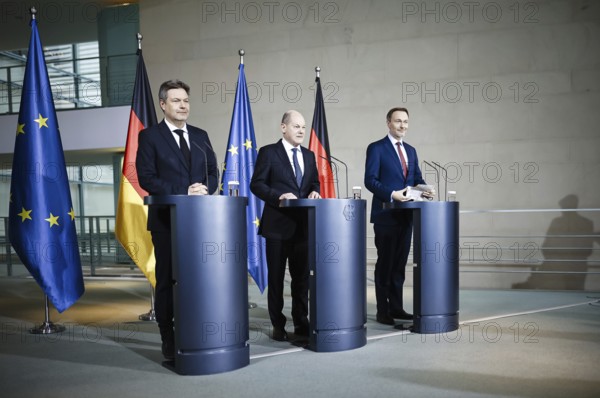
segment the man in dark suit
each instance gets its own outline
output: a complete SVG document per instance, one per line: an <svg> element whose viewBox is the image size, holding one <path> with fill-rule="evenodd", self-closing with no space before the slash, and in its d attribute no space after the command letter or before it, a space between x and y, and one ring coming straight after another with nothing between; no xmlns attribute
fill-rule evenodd
<svg viewBox="0 0 600 398"><path fill-rule="evenodd" d="M287 318L282 313L284 302L283 297L286 260L288 261L291 280L292 314L295 336L307 337L309 332L308 311L308 253L306 212L292 211L279 208L280 201L284 199L311 198L320 198L320 186L314 153L301 146L306 132L305 120L299 112L291 110L285 113L281 122L281 129L283 136L278 142L261 148L258 154L250 187L252 192L265 202L258 233L266 238L266 252L268 272L268 311L273 326L272 339L285 342L288 338L285 326Z"/></svg>
<svg viewBox="0 0 600 398"><path fill-rule="evenodd" d="M159 104L164 113L163 121L140 132L136 162L136 167L140 186L151 195L204 195L213 193L218 187L217 162L207 132L186 123L189 115L189 86L178 80L169 80L161 85L159 92ZM172 258L171 253L170 207L151 206L148 213L148 228L151 232L156 262L155 310L162 341L162 351L165 359L173 359L174 355Z"/></svg>
<svg viewBox="0 0 600 398"><path fill-rule="evenodd" d="M405 270L410 248L412 233L412 214L410 210L392 213L382 207L384 202L407 200L406 195L407 187L425 183L421 175L416 149L403 141L408 128L409 115L407 108L392 108L387 114L388 136L369 145L367 151L364 182L367 189L373 193L371 213L371 221L374 225L375 241L378 256L375 268L375 287L377 306L376 322L394 326L394 319L411 320L413 315L403 309L403 286L405 279ZM430 197L433 193L423 194Z"/></svg>

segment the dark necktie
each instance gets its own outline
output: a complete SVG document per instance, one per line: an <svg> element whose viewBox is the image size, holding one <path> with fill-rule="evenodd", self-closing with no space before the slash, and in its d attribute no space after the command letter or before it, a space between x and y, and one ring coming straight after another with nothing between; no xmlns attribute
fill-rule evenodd
<svg viewBox="0 0 600 398"><path fill-rule="evenodd" d="M397 147L398 153L400 157L402 166L403 174L406 179L407 176L407 165L406 160L401 149L402 144L399 142L396 143Z"/></svg>
<svg viewBox="0 0 600 398"><path fill-rule="evenodd" d="M180 129L177 129L173 131L179 136L179 142L180 148L187 165L188 165L188 169L191 165L191 155L190 150L186 141L183 135L184 131Z"/></svg>
<svg viewBox="0 0 600 398"><path fill-rule="evenodd" d="M299 164L297 154L298 148L294 148L292 149L293 153L293 163L295 171L296 180L298 187L301 187L302 179L302 171Z"/></svg>

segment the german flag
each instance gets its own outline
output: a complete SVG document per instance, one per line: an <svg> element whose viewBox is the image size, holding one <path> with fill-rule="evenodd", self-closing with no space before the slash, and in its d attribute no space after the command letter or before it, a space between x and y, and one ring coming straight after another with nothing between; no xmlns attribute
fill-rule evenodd
<svg viewBox="0 0 600 398"><path fill-rule="evenodd" d="M315 153L319 173L320 189L321 198L335 198L336 196L334 185L334 176L332 171L326 118L322 91L320 81L320 77L316 77L316 94L315 107L313 117L311 133L309 143L309 149Z"/></svg>
<svg viewBox="0 0 600 398"><path fill-rule="evenodd" d="M155 287L155 264L154 249L149 231L147 229L148 210L142 199L149 194L140 187L135 166L138 146L138 137L140 131L157 123L157 119L149 83L141 49L138 54L137 70L131 109L121 178L116 220L116 235L118 240L135 263L139 267L151 284Z"/></svg>

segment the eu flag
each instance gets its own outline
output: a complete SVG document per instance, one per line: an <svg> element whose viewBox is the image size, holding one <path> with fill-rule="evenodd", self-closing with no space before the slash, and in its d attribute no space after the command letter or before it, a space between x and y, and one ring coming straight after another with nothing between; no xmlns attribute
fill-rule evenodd
<svg viewBox="0 0 600 398"><path fill-rule="evenodd" d="M31 22L32 30L28 54L15 142L12 172L9 213L9 235L11 244L23 263L58 311L62 312L70 307L85 292L75 226L75 213L72 205L68 179L54 104L42 47L37 30L36 19Z"/></svg>
<svg viewBox="0 0 600 398"><path fill-rule="evenodd" d="M239 65L239 73L232 117L222 180L220 188L221 194L227 194L223 190L227 190L229 181L239 181L239 195L248 197L247 216L248 263L248 271L258 286L262 294L267 284L267 270L264 238L257 234L263 207L262 201L252 194L249 187L257 155L257 146L244 71L244 63Z"/></svg>

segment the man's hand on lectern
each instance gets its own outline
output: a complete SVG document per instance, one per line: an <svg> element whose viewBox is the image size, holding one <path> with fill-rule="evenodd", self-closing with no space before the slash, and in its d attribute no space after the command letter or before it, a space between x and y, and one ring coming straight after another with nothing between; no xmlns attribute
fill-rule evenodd
<svg viewBox="0 0 600 398"><path fill-rule="evenodd" d="M295 194L291 193L283 193L279 198L279 200L290 199L297 199L297 196Z"/></svg>
<svg viewBox="0 0 600 398"><path fill-rule="evenodd" d="M401 202L410 200L408 199L406 195L408 188L404 188L403 190L397 191L393 191L392 195L392 199L396 201L401 201Z"/></svg>

